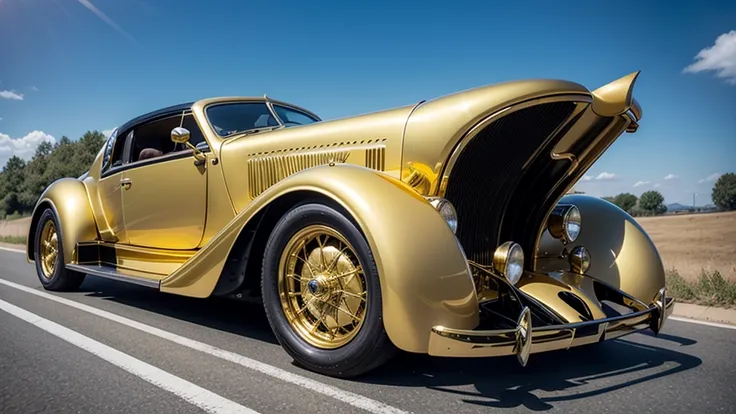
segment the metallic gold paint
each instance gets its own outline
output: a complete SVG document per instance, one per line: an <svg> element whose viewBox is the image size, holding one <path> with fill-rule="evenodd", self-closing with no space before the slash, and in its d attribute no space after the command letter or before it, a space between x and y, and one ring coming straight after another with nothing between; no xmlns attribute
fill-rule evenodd
<svg viewBox="0 0 736 414"><path fill-rule="evenodd" d="M122 171L122 180L129 180L130 186L122 189L122 204L126 232L130 244L149 248L190 250L198 247L204 233L207 205L207 169L203 166L194 166L194 156L169 160Z"/></svg>
<svg viewBox="0 0 736 414"><path fill-rule="evenodd" d="M594 101L591 107L595 113L601 116L611 117L621 115L628 111L634 102L633 99L633 87L641 71L637 71L607 84L593 91ZM640 110L638 117L641 117Z"/></svg>
<svg viewBox="0 0 736 414"><path fill-rule="evenodd" d="M336 165L315 167L293 175L271 187L243 209L230 223L190 260L162 282L160 290L189 296L206 297L212 292L230 250L242 228L261 209L279 197L294 191L311 191L327 196L341 204L355 220L364 233L374 255L382 286L384 323L389 336L396 346L410 352L426 352L432 326L439 324L470 329L478 325L479 316L475 290L466 261L451 230L429 202L403 183L382 173L351 165ZM421 228L423 238L409 237ZM391 202L376 202L376 194Z"/></svg>
<svg viewBox="0 0 736 414"><path fill-rule="evenodd" d="M76 257L75 252L77 242L81 240L94 240L97 236L97 229L86 189L82 182L73 178L62 178L52 183L41 195L34 209L32 224L29 229L26 246L27 258L31 263L35 260L33 255L36 225L38 219L47 206L51 207L57 215L60 228L55 230L60 233L63 242L64 264L73 263Z"/></svg>
<svg viewBox="0 0 736 414"><path fill-rule="evenodd" d="M310 158L314 160L325 158L319 154L331 154L335 162L339 163L344 159L345 163L363 166L370 162L373 150L379 147L385 147L382 164L387 175L399 177L401 158L401 138L407 117L413 107L399 108L350 118L346 120L327 121L312 125L292 127L261 134L231 138L222 145L221 161L225 179L236 211L240 211L252 201L249 185L254 185L259 193L273 182L270 177L282 179L298 165L306 167L317 165ZM252 178L249 163L260 162L264 164L263 173ZM282 161L264 162L278 156ZM286 164L287 158L291 159L292 163Z"/></svg>
<svg viewBox="0 0 736 414"><path fill-rule="evenodd" d="M440 186L443 170L451 155L462 140L483 121L493 115L502 117L508 108L523 103L530 104L541 98L549 100L590 100L590 92L580 84L557 80L524 80L496 84L456 93L424 103L412 112L406 126L401 176L403 181L409 182L415 170L411 167L416 164L429 167L431 171L424 174L428 182L428 190L425 195L443 195Z"/></svg>
<svg viewBox="0 0 736 414"><path fill-rule="evenodd" d="M567 246L568 251L577 246L583 246L590 252L591 264L586 274L602 281L629 294L645 303L652 301L657 293L665 284L665 273L661 258L653 242L635 219L612 203L596 197L581 195L565 195L560 202L576 205L580 210L583 224L578 239ZM569 265L565 259L562 263L554 258L546 259L537 258L538 271L558 271L561 265L564 270L569 270ZM544 238L539 250L553 256L560 254L564 246L557 239Z"/></svg>
<svg viewBox="0 0 736 414"><path fill-rule="evenodd" d="M486 86L424 102L350 118L224 139L215 133L204 114L209 104L264 100L260 98L227 97L198 100L191 110L210 147L204 165L194 166L194 156L129 170L100 179L101 150L85 179L62 179L49 186L38 201L56 209L61 224L66 262L74 264L76 243L106 241L116 248L116 266L143 278L160 281L160 291L202 298L211 295L236 240L251 219L285 195L305 191L328 197L343 207L361 228L374 255L382 287L384 324L393 344L406 351L455 356L492 355L522 347L527 353L592 342L601 336L574 338L575 328L548 329L527 337L519 331L495 332L501 339L496 349L459 345L458 338L479 325L478 300L468 262L453 232L424 196L441 196L458 154L483 126L521 108L546 102L571 101L577 104L572 116L581 115L548 156L552 159L570 159L569 178L580 177L622 132L635 130L642 110L631 94L638 71L591 92L577 83L554 80L526 80ZM590 197L566 196L561 201L575 204L581 211L583 225L580 237L568 248L584 244L593 257L588 274L628 293L648 305L653 300L665 307L664 272L655 247L636 221L607 202ZM524 274L518 288L570 321L581 321L580 315L560 298L560 292L572 293L586 304L596 319L604 316L580 276L564 272L558 277L540 273L568 267L567 260L556 258L562 250L561 241L551 238L543 227L535 230L540 238L538 255L527 254L534 271ZM125 202L126 191L134 191L144 176L153 183L176 179L178 187L147 188L147 196ZM609 328L611 336L628 331L648 318L638 314ZM591 144L575 156L570 149L593 130L598 131ZM28 239L28 260L32 262L33 226ZM125 177L133 179L129 190L119 185ZM521 326L532 320L525 312L519 318ZM165 196L163 209L154 194ZM128 241L148 247L128 246Z"/></svg>

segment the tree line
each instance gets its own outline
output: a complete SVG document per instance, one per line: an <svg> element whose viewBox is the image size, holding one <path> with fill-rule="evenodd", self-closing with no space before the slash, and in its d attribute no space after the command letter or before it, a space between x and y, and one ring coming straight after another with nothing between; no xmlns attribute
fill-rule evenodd
<svg viewBox="0 0 736 414"><path fill-rule="evenodd" d="M630 193L621 193L615 196L602 197L615 204L619 207L633 216L651 216L664 214L668 210L664 203L664 198L660 192L652 190L642 193L640 197ZM736 210L736 173L728 173L720 176L713 187L711 197L717 209L723 211L731 211Z"/></svg>
<svg viewBox="0 0 736 414"><path fill-rule="evenodd" d="M88 170L96 155L102 148L106 138L101 131L87 131L78 141L71 141L68 137L64 136L55 144L45 141L38 146L32 158L27 162L18 156L14 156L9 159L0 173L0 219L10 219L30 214L44 189L50 184L58 179L66 177L78 177Z"/></svg>

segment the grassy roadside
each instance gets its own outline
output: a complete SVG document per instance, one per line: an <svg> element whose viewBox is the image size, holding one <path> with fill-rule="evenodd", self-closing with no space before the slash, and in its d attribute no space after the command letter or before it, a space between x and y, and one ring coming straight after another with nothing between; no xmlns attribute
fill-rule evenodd
<svg viewBox="0 0 736 414"><path fill-rule="evenodd" d="M681 276L679 272L675 269L667 270L666 277L666 285L668 290L668 294L680 302L698 304L698 305L722 307L727 308L736 307L736 282L725 279L718 270L711 271L707 271L703 269L697 278L687 279Z"/></svg>
<svg viewBox="0 0 736 414"><path fill-rule="evenodd" d="M25 245L27 239L26 236L0 236L0 243L15 244L21 245Z"/></svg>

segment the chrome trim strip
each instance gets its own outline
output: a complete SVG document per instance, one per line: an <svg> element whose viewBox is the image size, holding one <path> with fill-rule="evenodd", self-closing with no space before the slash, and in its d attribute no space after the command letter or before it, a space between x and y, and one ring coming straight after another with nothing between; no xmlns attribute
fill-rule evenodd
<svg viewBox="0 0 736 414"><path fill-rule="evenodd" d="M115 271L115 269L109 266L88 265L66 264L67 269L113 280L139 285L151 288L159 289L160 281L156 280L145 279L143 278L121 274Z"/></svg>

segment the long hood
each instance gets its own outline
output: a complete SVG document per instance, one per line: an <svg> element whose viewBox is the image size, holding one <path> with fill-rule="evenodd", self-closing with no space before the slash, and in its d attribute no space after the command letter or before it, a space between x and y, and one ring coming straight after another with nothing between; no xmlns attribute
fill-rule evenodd
<svg viewBox="0 0 736 414"><path fill-rule="evenodd" d="M521 243L525 251L534 251L548 214L556 203L623 132L635 132L641 117L641 108L631 95L638 71L593 91L575 83L555 80L530 80L498 84L459 93L428 102L419 107L410 115L405 132L401 179L421 193L445 197L453 203L458 212L458 237L471 261L490 265L494 249L503 241L512 240Z"/></svg>
<svg viewBox="0 0 736 414"><path fill-rule="evenodd" d="M331 162L355 164L384 172L396 178L400 176L402 139L407 119L415 105L334 120L231 138L224 143L221 149L222 166L230 194L237 212L269 187L293 174L310 167Z"/></svg>

